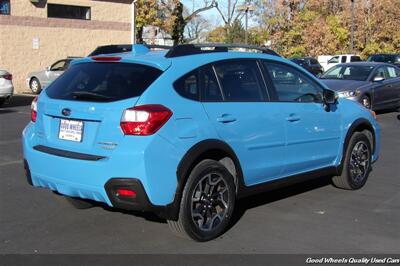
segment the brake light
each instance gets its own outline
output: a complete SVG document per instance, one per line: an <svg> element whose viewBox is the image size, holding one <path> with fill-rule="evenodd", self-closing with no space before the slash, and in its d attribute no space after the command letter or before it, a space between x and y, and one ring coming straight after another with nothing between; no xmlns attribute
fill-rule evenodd
<svg viewBox="0 0 400 266"><path fill-rule="evenodd" d="M120 126L122 130L125 135L129 135L146 136L151 135L157 132L169 119L172 115L172 111L165 107L161 105L143 105L132 108L126 109L123 114L121 119Z"/></svg>
<svg viewBox="0 0 400 266"><path fill-rule="evenodd" d="M105 62L120 61L121 59L121 57L113 56L95 56L91 57L92 59L92 60Z"/></svg>
<svg viewBox="0 0 400 266"><path fill-rule="evenodd" d="M12 74L4 74L6 75L1 75L0 77L6 79L6 80L10 80L11 82L12 78Z"/></svg>
<svg viewBox="0 0 400 266"><path fill-rule="evenodd" d="M38 97L35 97L31 104L31 120L32 122L36 122L37 118L37 103Z"/></svg>

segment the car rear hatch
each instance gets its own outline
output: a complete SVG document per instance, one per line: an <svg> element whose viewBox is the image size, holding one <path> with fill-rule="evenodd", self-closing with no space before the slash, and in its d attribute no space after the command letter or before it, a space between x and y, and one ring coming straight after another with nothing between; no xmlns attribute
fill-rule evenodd
<svg viewBox="0 0 400 266"><path fill-rule="evenodd" d="M48 87L40 97L38 104L38 111L35 129L38 137L36 145L36 149L63 156L75 158L85 158L91 160L95 160L110 156L113 151L124 138L120 125L122 115L126 109L134 107L142 93L161 75L162 71L152 67L139 64L114 62L88 62L74 65Z"/></svg>

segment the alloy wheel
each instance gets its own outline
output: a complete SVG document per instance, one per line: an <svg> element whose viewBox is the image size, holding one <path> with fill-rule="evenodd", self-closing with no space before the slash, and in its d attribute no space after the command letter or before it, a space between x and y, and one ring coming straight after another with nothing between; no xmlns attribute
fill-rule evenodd
<svg viewBox="0 0 400 266"><path fill-rule="evenodd" d="M367 145L364 141L360 141L355 144L351 153L350 160L349 170L351 178L352 178L353 182L357 184L362 182L366 177L368 173L370 165L370 153L369 149Z"/></svg>
<svg viewBox="0 0 400 266"><path fill-rule="evenodd" d="M214 229L222 222L226 215L228 208L229 197L230 197L227 182L217 173L210 173L203 177L197 184L193 192L191 199L191 213L194 224L202 231L210 231Z"/></svg>

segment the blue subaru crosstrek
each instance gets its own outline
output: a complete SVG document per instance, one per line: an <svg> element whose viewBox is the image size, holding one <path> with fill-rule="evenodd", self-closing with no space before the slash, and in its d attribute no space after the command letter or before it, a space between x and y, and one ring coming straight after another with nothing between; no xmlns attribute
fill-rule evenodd
<svg viewBox="0 0 400 266"><path fill-rule="evenodd" d="M242 197L316 177L332 176L333 185L350 190L360 189L366 183L372 163L378 159L380 132L374 113L355 102L340 98L305 70L268 49L256 48L263 53L232 51L233 46L211 45L179 45L167 50L154 50L142 45L133 46L132 52L90 57L73 61L70 68L41 93L31 106L31 121L23 131L23 146L26 174L29 183L34 186L47 188L64 196L77 208L91 207L95 200L116 208L154 213L166 219L174 233L200 241L207 241L219 236L227 229L237 200Z"/></svg>

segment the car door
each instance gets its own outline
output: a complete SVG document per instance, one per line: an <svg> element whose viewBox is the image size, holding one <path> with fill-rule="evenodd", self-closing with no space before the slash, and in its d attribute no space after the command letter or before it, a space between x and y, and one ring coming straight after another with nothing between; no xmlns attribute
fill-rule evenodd
<svg viewBox="0 0 400 266"><path fill-rule="evenodd" d="M235 152L240 161L244 177L245 184L249 186L280 177L283 171L284 157L285 130L281 110L274 108L267 104L268 96L258 62L252 59L248 60L230 60L219 62L202 68L202 78L204 82L202 88L202 100L204 108L221 139L227 143Z"/></svg>
<svg viewBox="0 0 400 266"><path fill-rule="evenodd" d="M66 60L61 60L59 61L58 61L51 66L47 72L46 70L46 80L44 80L42 84L47 87L49 84L57 78L64 72L67 65L66 62Z"/></svg>
<svg viewBox="0 0 400 266"><path fill-rule="evenodd" d="M398 71L395 67L389 66L381 66L377 68L372 76L373 88L374 93L373 108L376 109L381 109L394 107L398 105L400 94L399 96L400 78L396 75L398 75ZM380 80L376 80L377 77L383 78Z"/></svg>
<svg viewBox="0 0 400 266"><path fill-rule="evenodd" d="M285 152L286 163L284 175L288 176L321 168L332 166L337 158L340 144L341 120L341 115L334 106L328 111L324 107L322 93L323 95L323 88L313 80L299 70L287 64L267 61L263 61L265 73L270 83L272 101L274 101L275 108L279 109L284 119L286 134L286 147Z"/></svg>

